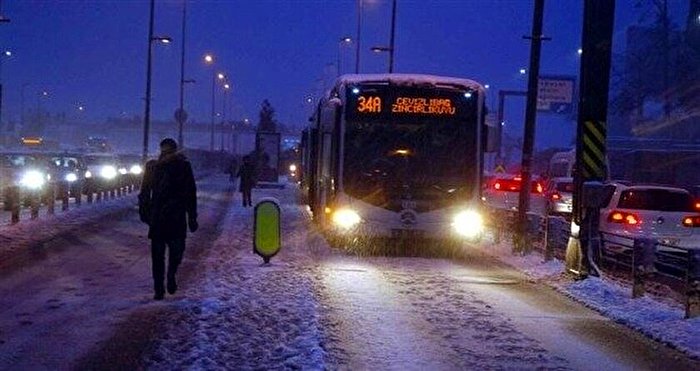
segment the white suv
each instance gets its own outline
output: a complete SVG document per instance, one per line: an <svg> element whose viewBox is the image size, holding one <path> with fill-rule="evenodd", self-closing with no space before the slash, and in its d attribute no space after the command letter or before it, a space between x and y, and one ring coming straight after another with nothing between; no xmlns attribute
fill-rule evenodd
<svg viewBox="0 0 700 371"><path fill-rule="evenodd" d="M520 176L510 175L500 175L484 183L483 198L487 206L497 209L512 210L514 211L518 209L519 201L519 193L521 188L522 180ZM530 188L530 206L528 211L542 215L545 213L545 206L544 189L539 180L533 178Z"/></svg>
<svg viewBox="0 0 700 371"><path fill-rule="evenodd" d="M620 183L611 183L607 185L609 203L600 212L600 231L625 236L630 238L645 237L654 239L666 245L700 249L700 211L691 194L685 189L663 186L639 185L627 185ZM614 242L614 237L605 236L610 242Z"/></svg>

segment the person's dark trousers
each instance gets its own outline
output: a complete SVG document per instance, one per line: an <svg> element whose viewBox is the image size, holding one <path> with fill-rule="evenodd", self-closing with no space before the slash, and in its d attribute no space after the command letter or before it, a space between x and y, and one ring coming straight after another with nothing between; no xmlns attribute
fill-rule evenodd
<svg viewBox="0 0 700 371"><path fill-rule="evenodd" d="M251 199L252 199L251 195L252 191L251 189L243 189L242 192L242 197L243 207L252 206L252 202Z"/></svg>
<svg viewBox="0 0 700 371"><path fill-rule="evenodd" d="M169 291L174 292L177 287L175 279L175 275L182 260L185 247L185 240L181 239L169 240L153 239L151 248L152 258L152 272L154 283L154 290L156 294L163 294L165 291L164 281L165 277L165 257L166 245L169 249L168 258L168 271L167 271Z"/></svg>

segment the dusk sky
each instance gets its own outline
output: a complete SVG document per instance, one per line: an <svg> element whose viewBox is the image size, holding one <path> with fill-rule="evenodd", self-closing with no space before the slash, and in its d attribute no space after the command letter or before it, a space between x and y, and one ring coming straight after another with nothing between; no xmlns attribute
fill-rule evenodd
<svg viewBox="0 0 700 371"><path fill-rule="evenodd" d="M305 98L318 96L325 82L335 75L340 36L356 37L356 1L189 1L188 17L186 76L198 82L186 86L186 108L193 120L200 123L209 123L211 104L211 69L202 62L202 56L209 51L216 56L216 69L228 74L233 85L234 119L248 118L256 123L261 100L268 98L277 112L277 119L285 125L302 127L311 111ZM51 111L86 115L86 119L102 120L108 117L143 115L148 14L148 0L101 1L62 1L6 0L2 2L3 13L12 23L0 25L0 47L13 52L12 58L3 57L2 74L5 90L3 118L19 119L21 87L25 85L25 108L35 110L40 91L49 91L49 96L41 99L42 107ZM531 30L533 2L524 0L399 1L397 14L395 71L402 73L426 73L471 78L491 86L490 100L495 103L497 89L525 89L527 79L517 71L528 64L529 43L521 38ZM156 1L155 34L171 36L175 41L168 46L154 44L153 118L171 120L178 101L181 0ZM576 0L546 1L544 32L553 39L543 46L542 74L577 75L583 2ZM368 49L372 46L389 44L391 0L365 0L363 15L361 73L386 72L387 53L375 54ZM571 118L539 116L538 146L568 145L573 131ZM623 47L625 28L639 20L643 11L634 7L638 0L620 0L617 4L615 49ZM522 131L524 104L514 99L506 112L507 132L518 137ZM354 72L354 45L340 48L342 72ZM683 25L687 0L670 0L669 5L676 24ZM77 109L80 104L86 108L81 114Z"/></svg>

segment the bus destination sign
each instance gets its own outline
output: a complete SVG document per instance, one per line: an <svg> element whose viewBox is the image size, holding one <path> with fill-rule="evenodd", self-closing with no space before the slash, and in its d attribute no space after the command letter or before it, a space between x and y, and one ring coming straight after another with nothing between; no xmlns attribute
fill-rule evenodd
<svg viewBox="0 0 700 371"><path fill-rule="evenodd" d="M358 96L355 110L359 115L368 114L380 114L388 111L394 114L406 114L436 116L451 116L455 115L457 110L451 98L405 97L401 96L394 98L389 104L385 104L380 96L364 95Z"/></svg>

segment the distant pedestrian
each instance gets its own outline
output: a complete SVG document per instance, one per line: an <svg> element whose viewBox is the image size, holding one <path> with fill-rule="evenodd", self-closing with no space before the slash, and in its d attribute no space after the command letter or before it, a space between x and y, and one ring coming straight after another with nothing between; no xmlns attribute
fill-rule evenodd
<svg viewBox="0 0 700 371"><path fill-rule="evenodd" d="M235 156L231 161L228 167L227 172L229 175L229 179L231 183L235 184L236 179L238 170L238 160Z"/></svg>
<svg viewBox="0 0 700 371"><path fill-rule="evenodd" d="M187 228L193 233L198 229L197 212L196 186L191 165L188 159L181 153L177 151L177 143L172 138L167 138L160 142L161 153L158 159L147 162L139 197L139 212L141 220L150 226L148 236L151 240L152 274L154 282L155 300L163 300L165 291L164 283L165 269L165 252L168 248L167 292L171 294L175 294L177 287L175 276L183 257Z"/></svg>
<svg viewBox="0 0 700 371"><path fill-rule="evenodd" d="M255 185L255 168L251 157L248 155L243 157L243 163L238 170L237 177L240 177L239 191L242 193L242 202L244 207L252 206L252 189Z"/></svg>

